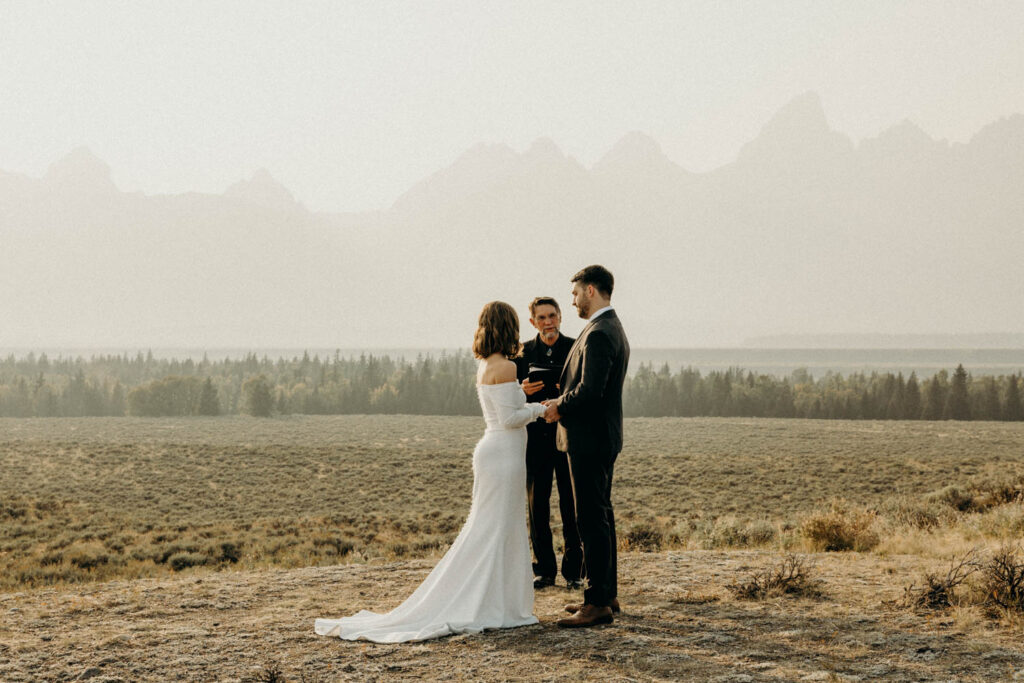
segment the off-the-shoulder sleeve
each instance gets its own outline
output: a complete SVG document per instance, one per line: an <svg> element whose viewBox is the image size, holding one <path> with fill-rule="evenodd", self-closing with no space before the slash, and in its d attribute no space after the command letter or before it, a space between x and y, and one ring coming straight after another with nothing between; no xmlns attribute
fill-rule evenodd
<svg viewBox="0 0 1024 683"><path fill-rule="evenodd" d="M525 395L518 383L511 382L495 387L493 399L499 423L506 428L510 429L522 427L528 424L544 414L546 407L539 403L527 403Z"/></svg>

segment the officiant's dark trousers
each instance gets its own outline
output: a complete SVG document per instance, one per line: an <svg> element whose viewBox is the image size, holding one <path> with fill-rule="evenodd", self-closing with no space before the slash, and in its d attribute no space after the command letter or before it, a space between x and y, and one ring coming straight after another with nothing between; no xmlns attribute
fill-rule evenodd
<svg viewBox="0 0 1024 683"><path fill-rule="evenodd" d="M613 507L611 501L611 486L614 463L618 453L574 452L570 450L569 457L576 502L577 522L583 545L588 588L584 592L584 603L606 607L617 595L617 545Z"/></svg>
<svg viewBox="0 0 1024 683"><path fill-rule="evenodd" d="M577 581L583 577L584 561L581 539L577 528L574 496L567 454L556 449L553 432L548 439L546 434L535 434L531 430L527 453L527 490L531 541L536 561L533 565L534 576L555 578L557 566L550 523L550 501L553 479L557 481L558 494L564 544L561 572L566 581Z"/></svg>

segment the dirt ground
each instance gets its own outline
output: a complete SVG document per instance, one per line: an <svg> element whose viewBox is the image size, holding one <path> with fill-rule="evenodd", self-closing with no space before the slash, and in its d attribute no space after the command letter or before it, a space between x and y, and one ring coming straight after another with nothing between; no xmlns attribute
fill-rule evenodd
<svg viewBox="0 0 1024 683"><path fill-rule="evenodd" d="M824 592L820 598L779 597L763 601L739 601L725 587L780 559L769 551L673 551L658 553L630 553L620 556L620 596L624 612L613 625L572 632L554 626L564 604L580 595L556 586L537 593L535 609L540 625L403 645L381 645L315 636L314 618L343 616L364 608L385 611L398 604L425 576L435 560L291 569L199 573L0 594L0 681L261 681L271 680L306 681L426 680L791 681L1024 681L1024 640L1020 626L988 620L966 608L920 614L894 605L906 585L940 564L920 557L845 553L809 555Z"/></svg>

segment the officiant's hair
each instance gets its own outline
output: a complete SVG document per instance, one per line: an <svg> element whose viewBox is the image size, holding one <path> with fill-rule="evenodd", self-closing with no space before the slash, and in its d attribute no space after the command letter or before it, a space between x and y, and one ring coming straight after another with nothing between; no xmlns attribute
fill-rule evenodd
<svg viewBox="0 0 1024 683"><path fill-rule="evenodd" d="M560 315L561 313L560 307L556 300L552 297L539 296L533 299L529 305L529 309L531 317L536 316L536 307L543 305L548 305L553 306Z"/></svg>
<svg viewBox="0 0 1024 683"><path fill-rule="evenodd" d="M473 354L477 358L483 359L495 353L500 353L510 359L519 356L521 352L521 345L519 341L519 320L515 309L507 303L499 301L494 301L485 305L481 311L472 347Z"/></svg>
<svg viewBox="0 0 1024 683"><path fill-rule="evenodd" d="M579 282L583 285L593 285L597 291L609 298L611 297L614 285L614 277L610 271L600 265L591 265L582 269L572 277L571 283Z"/></svg>

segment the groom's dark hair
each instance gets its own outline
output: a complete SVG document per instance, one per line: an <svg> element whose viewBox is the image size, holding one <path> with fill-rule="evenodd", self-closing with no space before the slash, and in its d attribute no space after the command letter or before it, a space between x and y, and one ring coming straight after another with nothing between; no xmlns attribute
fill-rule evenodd
<svg viewBox="0 0 1024 683"><path fill-rule="evenodd" d="M610 271L600 265L591 265L582 269L572 277L571 283L578 282L585 286L590 285L594 286L597 291L609 298L611 297L614 285L614 277Z"/></svg>

